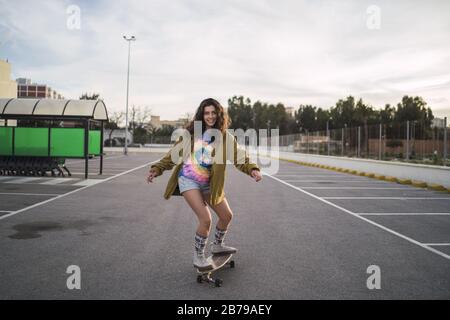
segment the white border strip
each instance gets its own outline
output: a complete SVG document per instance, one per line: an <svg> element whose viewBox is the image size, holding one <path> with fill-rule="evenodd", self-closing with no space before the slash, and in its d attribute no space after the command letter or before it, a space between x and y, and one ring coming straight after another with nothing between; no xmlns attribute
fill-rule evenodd
<svg viewBox="0 0 450 320"><path fill-rule="evenodd" d="M62 194L53 194L49 193L47 194L31 193L6 193L0 192L0 195L16 195L25 196L23 195L32 196L58 196Z"/></svg>
<svg viewBox="0 0 450 320"><path fill-rule="evenodd" d="M333 178L348 177L348 175L346 174L306 174L276 174L273 176L280 177L288 177L292 176L297 177L322 177ZM354 176L357 177L359 176Z"/></svg>
<svg viewBox="0 0 450 320"><path fill-rule="evenodd" d="M30 206L10 213L2 216L0 216L0 220L2 220L20 213L31 209L42 205L67 196L75 193L90 187L94 185L88 185L69 192L47 200L40 202ZM140 169L149 165L153 163L155 163L159 161L159 159L152 161L145 164L126 171L111 177L104 179L99 183L95 184L95 186L113 179Z"/></svg>
<svg viewBox="0 0 450 320"><path fill-rule="evenodd" d="M390 183L386 181L370 180L371 179L365 180L361 180L363 179L357 180L338 180L340 179L335 180L331 180L327 179L329 180L286 180L284 181L295 182L304 182L317 183L324 182L328 183L339 182L356 183L354 182L361 183L372 183L377 184Z"/></svg>
<svg viewBox="0 0 450 320"><path fill-rule="evenodd" d="M417 191L422 191L420 192L426 191L430 191L426 189L418 189L410 187L301 187L304 189L321 189L328 190L326 189L333 190L339 190L343 189L348 190L398 190Z"/></svg>
<svg viewBox="0 0 450 320"><path fill-rule="evenodd" d="M399 233L395 231L377 223L361 216L353 212L328 201L308 192L298 187L292 185L284 181L263 172L263 174L273 179L294 189L310 196L318 200L338 209L355 217L375 226L381 229L399 237L407 241L419 246L440 256L446 258L444 259L450 260L450 256L429 246Z"/></svg>
<svg viewBox="0 0 450 320"><path fill-rule="evenodd" d="M450 200L450 197L322 197L322 199L333 200Z"/></svg>
<svg viewBox="0 0 450 320"><path fill-rule="evenodd" d="M405 215L418 215L416 216L423 215L450 215L450 211L449 213L431 213L433 212L427 213L405 213L386 213L382 212L384 213L357 213L358 215L371 216L391 216L400 215L398 216Z"/></svg>

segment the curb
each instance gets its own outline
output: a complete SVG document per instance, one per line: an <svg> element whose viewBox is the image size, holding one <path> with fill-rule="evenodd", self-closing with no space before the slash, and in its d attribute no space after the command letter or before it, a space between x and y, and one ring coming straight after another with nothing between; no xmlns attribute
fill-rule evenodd
<svg viewBox="0 0 450 320"><path fill-rule="evenodd" d="M416 180L397 178L392 176L388 176L348 169L325 165L294 160L281 158L276 158L276 159L298 164L300 165L314 167L346 173L355 175L364 176L370 178L391 182L395 182L400 184L411 185L416 187L425 188L436 191L442 191L450 193L450 188L447 188L439 184L431 184L421 181L414 181Z"/></svg>
<svg viewBox="0 0 450 320"><path fill-rule="evenodd" d="M428 184L428 189L430 189L436 191L449 191L446 188L441 185L437 184Z"/></svg>
<svg viewBox="0 0 450 320"><path fill-rule="evenodd" d="M416 187L425 188L427 188L428 184L427 186L427 183L420 181L416 181L412 180L412 185Z"/></svg>
<svg viewBox="0 0 450 320"><path fill-rule="evenodd" d="M401 184L412 184L412 181L409 179L398 179L397 177L397 182Z"/></svg>

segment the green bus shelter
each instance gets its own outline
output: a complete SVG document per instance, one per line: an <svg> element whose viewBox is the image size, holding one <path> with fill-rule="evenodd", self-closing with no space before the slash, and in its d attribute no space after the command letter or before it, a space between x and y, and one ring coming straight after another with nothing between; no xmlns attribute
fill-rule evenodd
<svg viewBox="0 0 450 320"><path fill-rule="evenodd" d="M103 136L104 122L108 120L107 108L102 100L72 100L50 99L14 99L0 99L0 119L4 120L4 126L0 126L0 156L21 157L19 156L36 157L75 158L85 158L85 178L88 178L88 161L90 156L100 156L100 175L103 170ZM10 124L16 122L15 127Z"/></svg>

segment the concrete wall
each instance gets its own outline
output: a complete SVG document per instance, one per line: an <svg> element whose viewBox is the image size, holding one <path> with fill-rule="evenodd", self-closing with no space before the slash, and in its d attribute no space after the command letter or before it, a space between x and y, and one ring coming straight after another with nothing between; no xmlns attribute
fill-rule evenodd
<svg viewBox="0 0 450 320"><path fill-rule="evenodd" d="M357 159L340 157L307 154L301 153L285 152L279 151L279 157L287 159L320 164L361 171L404 179L408 179L422 181L431 184L439 184L445 186L446 188L450 188L450 167L424 165L416 164L402 163L365 159Z"/></svg>

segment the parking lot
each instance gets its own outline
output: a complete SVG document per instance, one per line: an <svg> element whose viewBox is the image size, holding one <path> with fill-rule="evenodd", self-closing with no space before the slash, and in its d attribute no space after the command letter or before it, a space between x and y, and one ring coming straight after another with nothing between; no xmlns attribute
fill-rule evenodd
<svg viewBox="0 0 450 320"><path fill-rule="evenodd" d="M257 183L231 166L227 170L225 189L234 217L226 242L240 250L235 256L236 268L219 270L218 274L224 281L223 287L216 288L196 282L196 272L192 265L193 241L196 224L194 215L182 197L173 197L167 201L162 198L170 173L166 172L151 185L145 182L148 166L163 155L154 153L128 155L108 154L104 161L104 175L98 175L99 158L89 160L90 179L84 180L83 160L67 161L73 177L0 177L0 270L0 299L280 299L450 299L450 194L280 161L280 171L273 175L265 175L262 181ZM72 264L81 268L81 290L68 290L66 268ZM376 265L381 271L381 289L368 289L369 267Z"/></svg>

